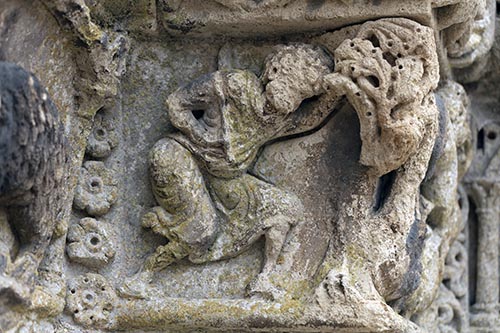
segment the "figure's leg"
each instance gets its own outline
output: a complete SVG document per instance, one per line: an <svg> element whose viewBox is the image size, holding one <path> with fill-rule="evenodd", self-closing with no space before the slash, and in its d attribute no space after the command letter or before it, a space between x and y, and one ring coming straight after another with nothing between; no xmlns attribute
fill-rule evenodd
<svg viewBox="0 0 500 333"><path fill-rule="evenodd" d="M117 288L120 295L124 297L138 298L140 299L147 298L147 292L148 286L152 281L155 272L161 271L170 265L184 258L189 254L189 250L184 246L176 242L169 242L168 244L158 247L153 254L152 254L147 258L143 267L140 271L131 277L125 280L124 284Z"/></svg>
<svg viewBox="0 0 500 333"><path fill-rule="evenodd" d="M156 233L168 238L170 241L167 245L159 246L153 254L149 256L140 271L125 282L118 290L124 296L140 298L145 297L146 288L153 278L153 274L188 256L202 254L212 244L217 232L218 217L208 192L202 175L195 160L189 151L176 141L170 138L166 138L157 142L150 152L149 162L151 182L154 194L159 206L153 208L142 217L142 226L150 228Z"/></svg>
<svg viewBox="0 0 500 333"><path fill-rule="evenodd" d="M287 216L279 215L267 219L265 224L269 226L265 234L265 249L263 266L261 272L251 282L247 287L247 292L249 296L260 295L258 296L273 300L283 297L283 291L278 289L270 280L270 276L276 271L277 262L292 226L290 225Z"/></svg>
<svg viewBox="0 0 500 333"><path fill-rule="evenodd" d="M265 254L264 263L261 274L269 274L276 266L278 258L281 252L286 239L291 227L286 217L280 215L272 218L273 222L273 226L269 228L265 235Z"/></svg>
<svg viewBox="0 0 500 333"><path fill-rule="evenodd" d="M148 257L145 262L143 270L146 271L156 272L164 269L173 263L178 261L186 257L190 253L188 249L184 246L179 243L175 242L169 242L168 244L158 247L153 254Z"/></svg>
<svg viewBox="0 0 500 333"><path fill-rule="evenodd" d="M210 196L206 188L204 179L194 158L188 150L170 137L157 142L150 153L150 173L153 192L158 203L163 208L163 212L156 210L153 214L157 214L164 230L160 234L168 234L170 229L183 224L182 228L177 228L176 235L180 243L186 243L197 253L202 252L210 246L216 236L218 221L218 217Z"/></svg>

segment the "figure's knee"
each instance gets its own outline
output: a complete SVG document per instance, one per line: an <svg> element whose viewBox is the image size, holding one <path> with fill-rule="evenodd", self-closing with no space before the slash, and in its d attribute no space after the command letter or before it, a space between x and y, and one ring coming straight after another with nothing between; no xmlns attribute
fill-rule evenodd
<svg viewBox="0 0 500 333"><path fill-rule="evenodd" d="M158 141L153 147L150 152L149 159L149 166L151 178L154 184L160 187L179 185L181 185L178 183L187 178L192 178L192 174L200 174L195 160L189 151L184 147L173 139L169 138L165 138Z"/></svg>
<svg viewBox="0 0 500 333"><path fill-rule="evenodd" d="M173 139L166 138L157 142L150 152L149 161L150 176L153 192L159 204L172 214L176 213L183 207L189 206L196 199L197 193L197 189L201 188L203 183L203 178L194 158L189 151Z"/></svg>
<svg viewBox="0 0 500 333"><path fill-rule="evenodd" d="M294 224L290 223L290 218L281 215L274 217L272 222L266 232L266 239L270 240L279 241L284 241L284 239Z"/></svg>
<svg viewBox="0 0 500 333"><path fill-rule="evenodd" d="M304 208L301 200L294 193L278 189L280 201L276 204L280 206L278 207L277 211L279 211L279 217L276 222L281 224L280 228L289 228L303 222L304 220Z"/></svg>

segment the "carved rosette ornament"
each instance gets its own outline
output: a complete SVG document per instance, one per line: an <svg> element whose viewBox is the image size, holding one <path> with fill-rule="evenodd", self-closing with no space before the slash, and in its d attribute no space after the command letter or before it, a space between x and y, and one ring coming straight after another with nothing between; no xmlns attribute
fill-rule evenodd
<svg viewBox="0 0 500 333"><path fill-rule="evenodd" d="M100 216L106 214L117 199L117 185L113 171L107 168L103 162L95 161L87 161L81 168L77 186L75 190L74 205L76 208L84 210L91 216Z"/></svg>
<svg viewBox="0 0 500 333"><path fill-rule="evenodd" d="M114 247L103 222L90 218L84 218L69 228L67 238L67 249L66 249L68 256L71 260L92 268L99 268L109 263L113 258L115 254Z"/></svg>
<svg viewBox="0 0 500 333"><path fill-rule="evenodd" d="M112 325L113 317L113 312L116 306L117 298L113 288L105 277L97 274L88 273L73 280L68 284L68 288L66 300L66 311L72 315L76 322L84 326L91 327L104 327Z"/></svg>

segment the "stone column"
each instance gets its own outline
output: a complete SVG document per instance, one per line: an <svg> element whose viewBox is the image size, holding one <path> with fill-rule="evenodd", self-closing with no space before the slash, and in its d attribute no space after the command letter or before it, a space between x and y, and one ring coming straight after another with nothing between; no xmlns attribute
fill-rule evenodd
<svg viewBox="0 0 500 333"><path fill-rule="evenodd" d="M472 194L475 199L477 206L476 212L478 219L478 234L477 265L476 296L476 302L473 307L473 313L471 318L472 326L488 328L498 328L499 280L499 212L498 203L500 196L500 183L496 182L490 182L481 180L472 184Z"/></svg>

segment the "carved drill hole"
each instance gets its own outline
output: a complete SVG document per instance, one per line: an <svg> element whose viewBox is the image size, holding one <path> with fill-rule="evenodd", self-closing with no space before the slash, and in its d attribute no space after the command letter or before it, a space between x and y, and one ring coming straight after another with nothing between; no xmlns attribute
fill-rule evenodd
<svg viewBox="0 0 500 333"><path fill-rule="evenodd" d="M352 47L356 46L355 45L355 44L351 42L350 45Z"/></svg>
<svg viewBox="0 0 500 333"><path fill-rule="evenodd" d="M378 78L375 76L371 75L367 77L366 78L371 85L376 88L378 88L380 86L380 82Z"/></svg>
<svg viewBox="0 0 500 333"><path fill-rule="evenodd" d="M84 278L83 282L84 281L86 283L90 282L89 281L89 279L88 278Z"/></svg>
<svg viewBox="0 0 500 333"><path fill-rule="evenodd" d="M102 180L98 177L94 177L90 179L90 188L92 192L97 192L101 189L102 185Z"/></svg>
<svg viewBox="0 0 500 333"><path fill-rule="evenodd" d="M484 129L482 129L478 132L477 139L477 149L480 150L484 150Z"/></svg>
<svg viewBox="0 0 500 333"><path fill-rule="evenodd" d="M90 239L90 243L95 246L95 245L99 244L100 240L97 236L95 236Z"/></svg>
<svg viewBox="0 0 500 333"><path fill-rule="evenodd" d="M397 172L394 170L384 175L379 178L375 194L374 206L373 207L374 211L377 212L383 207L388 197L390 196L392 188L396 178Z"/></svg>
<svg viewBox="0 0 500 333"><path fill-rule="evenodd" d="M492 131L490 131L489 133L488 131L487 138L491 140L495 140L497 137L497 133L496 133Z"/></svg>
<svg viewBox="0 0 500 333"><path fill-rule="evenodd" d="M401 70L404 68L402 67L404 66L400 65L397 67Z"/></svg>
<svg viewBox="0 0 500 333"><path fill-rule="evenodd" d="M77 309L73 311L75 312L73 313L78 314L79 312L79 310Z"/></svg>
<svg viewBox="0 0 500 333"><path fill-rule="evenodd" d="M383 57L391 66L395 66L396 62L396 58L390 53L389 52L385 52L383 53Z"/></svg>
<svg viewBox="0 0 500 333"><path fill-rule="evenodd" d="M85 298L89 301L93 301L93 296L90 294L86 294Z"/></svg>
<svg viewBox="0 0 500 333"><path fill-rule="evenodd" d="M192 113L195 118L195 119L199 120L200 119L204 116L205 111L203 110L193 110Z"/></svg>
<svg viewBox="0 0 500 333"><path fill-rule="evenodd" d="M378 47L380 46L380 42L378 38L374 35L373 35L368 38L368 39L372 44L374 47Z"/></svg>
<svg viewBox="0 0 500 333"><path fill-rule="evenodd" d="M371 112L367 112L366 115L367 116L369 117L373 115L372 114Z"/></svg>
<svg viewBox="0 0 500 333"><path fill-rule="evenodd" d="M404 48L405 50L409 50L409 48L410 48L408 44L404 44Z"/></svg>
<svg viewBox="0 0 500 333"><path fill-rule="evenodd" d="M392 41L388 41L387 45L389 46L387 47L392 47L393 46L393 42Z"/></svg>
<svg viewBox="0 0 500 333"><path fill-rule="evenodd" d="M416 29L416 32L419 33L421 32L421 28L420 27Z"/></svg>
<svg viewBox="0 0 500 333"><path fill-rule="evenodd" d="M95 132L97 137L99 138L103 138L105 136L106 132L104 129L100 128L97 128Z"/></svg>
<svg viewBox="0 0 500 333"><path fill-rule="evenodd" d="M69 291L73 294L77 293L76 292L76 291L77 290L73 289Z"/></svg>

